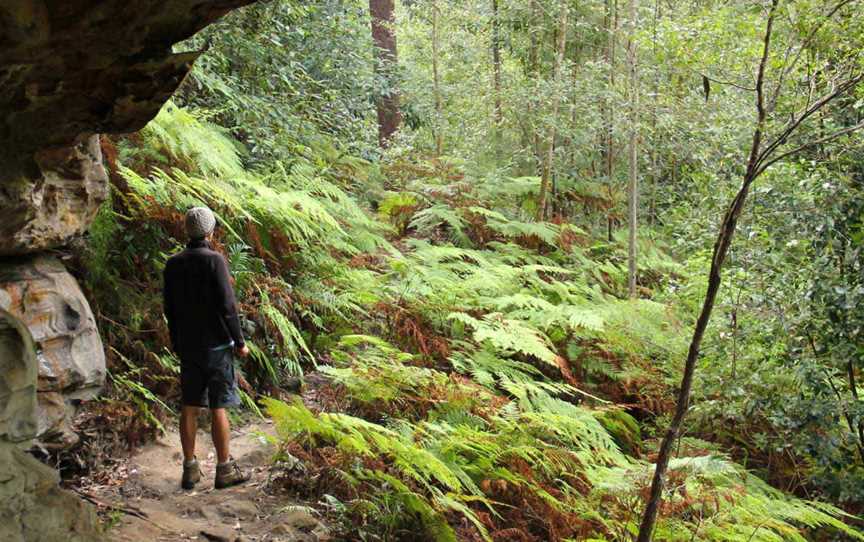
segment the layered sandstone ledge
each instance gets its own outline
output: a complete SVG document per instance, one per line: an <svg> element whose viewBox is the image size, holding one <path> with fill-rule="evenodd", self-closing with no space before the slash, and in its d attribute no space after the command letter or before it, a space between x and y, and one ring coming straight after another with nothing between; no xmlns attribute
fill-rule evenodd
<svg viewBox="0 0 864 542"><path fill-rule="evenodd" d="M184 79L198 53L174 53L171 47L231 10L254 0L5 0L0 3L0 541L92 542L100 539L93 511L75 496L58 488L58 474L24 452L34 438L61 435L60 444L74 441L66 426L76 403L96 396L105 379L105 356L91 310L74 279L56 258L47 254L85 233L109 191L97 134L135 132L152 119Z"/></svg>

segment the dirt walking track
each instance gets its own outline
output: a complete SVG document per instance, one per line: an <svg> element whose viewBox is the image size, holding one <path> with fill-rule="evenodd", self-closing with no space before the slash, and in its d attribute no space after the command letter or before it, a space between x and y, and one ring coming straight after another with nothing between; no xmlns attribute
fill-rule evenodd
<svg viewBox="0 0 864 542"><path fill-rule="evenodd" d="M269 477L269 463L274 450L260 434L273 432L270 422L262 421L232 431L232 454L243 467L252 470L252 479L242 486L214 491L215 454L208 434L199 429L197 440L198 455L204 476L193 492L181 490L179 483L182 459L178 433L172 431L145 447L125 462L125 474L117 476L115 484L89 488L86 494L104 510L115 510L109 514L115 524L106 532L109 540L120 542L214 541L221 542L315 542L329 540L327 530L310 509L265 492Z"/></svg>

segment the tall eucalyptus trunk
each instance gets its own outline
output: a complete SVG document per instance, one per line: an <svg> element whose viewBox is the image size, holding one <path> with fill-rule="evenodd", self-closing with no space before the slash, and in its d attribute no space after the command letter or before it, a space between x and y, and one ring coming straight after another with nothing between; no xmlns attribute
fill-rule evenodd
<svg viewBox="0 0 864 542"><path fill-rule="evenodd" d="M436 156L440 157L443 153L443 102L441 92L440 72L439 68L440 28L440 14L437 0L432 0L432 60L433 82L433 89L435 109L435 120L434 124L435 140L435 148Z"/></svg>
<svg viewBox="0 0 864 542"><path fill-rule="evenodd" d="M376 71L387 83L387 90L377 97L376 102L379 146L387 147L393 135L398 131L402 120L399 95L397 84L396 69L398 64L397 45L394 24L394 0L369 0L369 7L371 18L371 32L377 60L376 65Z"/></svg>
<svg viewBox="0 0 864 542"><path fill-rule="evenodd" d="M603 162L603 171L606 178L609 200L613 200L614 157L615 157L613 136L614 124L611 101L607 98L601 101L603 133L601 140L601 150ZM611 94L615 87L616 46L617 34L617 0L606 0L605 27L607 34L607 42L604 54L608 72L608 90ZM613 236L614 221L611 209L607 215L607 238L611 243Z"/></svg>
<svg viewBox="0 0 864 542"><path fill-rule="evenodd" d="M536 219L540 221L546 219L546 203L553 167L557 119L561 96L560 92L562 67L566 45L566 37L568 26L569 9L565 0L562 5L559 17L559 24L557 40L557 52L555 58L553 72L553 87L551 114L548 132L546 154L542 172L540 190L538 198Z"/></svg>
<svg viewBox="0 0 864 542"><path fill-rule="evenodd" d="M499 7L499 0L492 0L492 41L491 45L493 69L493 79L494 101L493 121L494 125L493 130L494 137L496 158L500 158L502 138L501 132L503 123L502 98L501 67L500 44L501 46L500 30Z"/></svg>
<svg viewBox="0 0 864 542"><path fill-rule="evenodd" d="M627 57L628 67L629 121L628 154L628 219L629 223L628 232L628 289L630 298L636 298L637 266L637 231L638 209L638 129L639 117L638 113L639 93L639 86L637 66L637 48L635 39L637 19L637 0L629 0L628 43L628 53Z"/></svg>
<svg viewBox="0 0 864 542"><path fill-rule="evenodd" d="M536 32L542 13L538 0L530 0L529 43L528 69L529 77L536 90L536 82L539 76L539 41L537 37ZM535 170L539 174L542 170L542 152L540 148L540 139L536 119L539 108L533 99L528 98L526 116L528 117L531 129L530 138L531 152L534 160Z"/></svg>

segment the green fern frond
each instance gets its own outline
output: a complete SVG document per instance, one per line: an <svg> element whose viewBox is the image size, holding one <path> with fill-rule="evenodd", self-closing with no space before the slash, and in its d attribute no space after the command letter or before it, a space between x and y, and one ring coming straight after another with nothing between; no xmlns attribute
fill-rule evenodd
<svg viewBox="0 0 864 542"><path fill-rule="evenodd" d="M539 331L523 322L506 318L500 313L487 314L481 321L463 313L457 312L449 314L448 319L462 323L474 329L473 338L479 345L487 341L499 351L504 354L520 353L531 356L548 364L555 365L557 356L551 347L549 340Z"/></svg>

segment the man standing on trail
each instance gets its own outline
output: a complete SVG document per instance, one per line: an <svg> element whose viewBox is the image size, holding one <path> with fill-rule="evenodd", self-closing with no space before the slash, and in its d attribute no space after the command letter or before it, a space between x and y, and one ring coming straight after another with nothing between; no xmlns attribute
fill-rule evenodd
<svg viewBox="0 0 864 542"><path fill-rule="evenodd" d="M185 226L189 241L185 249L168 259L164 272L164 311L169 328L172 347L181 360L182 410L180 420L180 431L184 460L181 486L185 489L192 489L202 476L195 452L195 443L199 408L209 407L211 414L211 433L218 460L214 488L219 489L241 484L251 477L241 470L229 453L230 429L226 408L238 406L240 402L234 369L234 351L242 358L250 354L242 335L235 298L226 261L223 256L212 249L210 242L217 221L213 213L208 207L194 207L186 213Z"/></svg>

